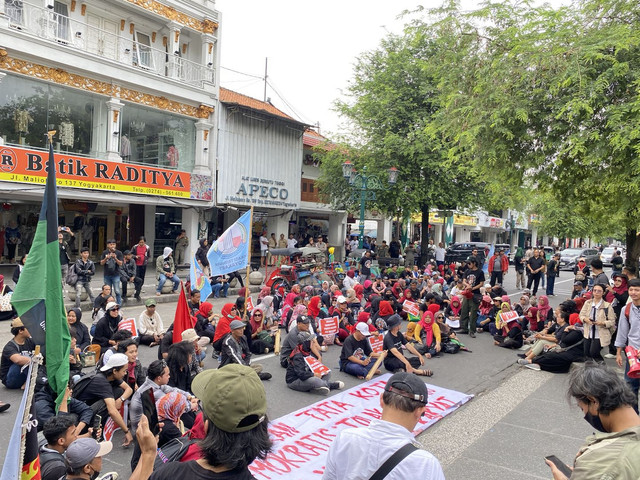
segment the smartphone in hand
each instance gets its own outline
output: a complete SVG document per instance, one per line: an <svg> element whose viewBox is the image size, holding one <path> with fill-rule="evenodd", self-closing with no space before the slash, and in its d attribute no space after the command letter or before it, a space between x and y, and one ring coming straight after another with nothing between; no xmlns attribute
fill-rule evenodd
<svg viewBox="0 0 640 480"><path fill-rule="evenodd" d="M563 462L559 460L556 456L552 455L548 456L546 456L545 459L553 463L558 469L563 474L568 478L570 478L573 472L571 468Z"/></svg>

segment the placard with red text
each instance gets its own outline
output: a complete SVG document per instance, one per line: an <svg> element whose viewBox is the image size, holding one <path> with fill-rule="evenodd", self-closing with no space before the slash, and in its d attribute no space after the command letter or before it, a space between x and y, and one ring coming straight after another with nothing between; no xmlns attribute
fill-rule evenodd
<svg viewBox="0 0 640 480"><path fill-rule="evenodd" d="M383 350L383 345L384 335L382 334L378 334L374 335L372 334L368 339L373 352L377 353L381 353Z"/></svg>
<svg viewBox="0 0 640 480"><path fill-rule="evenodd" d="M305 361L314 374L319 372L322 377L332 371L313 356L309 355L310 356L304 357Z"/></svg>
<svg viewBox="0 0 640 480"><path fill-rule="evenodd" d="M418 304L414 302L409 300L405 300L403 303L403 311L404 311L409 314L417 317L420 316L420 309Z"/></svg>
<svg viewBox="0 0 640 480"><path fill-rule="evenodd" d="M319 319L318 320L321 335L325 336L328 335L334 335L338 333L339 329L339 317L336 316L327 318Z"/></svg>

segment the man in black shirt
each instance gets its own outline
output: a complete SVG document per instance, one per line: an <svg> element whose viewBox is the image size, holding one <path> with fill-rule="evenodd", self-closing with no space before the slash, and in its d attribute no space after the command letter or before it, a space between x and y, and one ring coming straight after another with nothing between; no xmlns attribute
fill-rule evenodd
<svg viewBox="0 0 640 480"><path fill-rule="evenodd" d="M463 284L465 289L462 294L463 298L460 317L460 324L463 330L459 333L468 333L470 337L475 338L477 316L479 305L482 299L482 295L479 289L484 285L485 279L484 272L479 268L478 261L474 256L468 259L468 267L463 276Z"/></svg>
<svg viewBox="0 0 640 480"><path fill-rule="evenodd" d="M370 359L379 357L379 353L374 353L367 338L371 335L367 324L363 322L358 322L353 333L346 338L343 344L340 356L340 369L346 373L353 375L361 379L365 378L373 366L375 362ZM376 374L381 374L380 370L376 370Z"/></svg>
<svg viewBox="0 0 640 480"><path fill-rule="evenodd" d="M124 258L122 252L116 249L116 242L113 238L107 241L107 249L103 251L100 261L100 264L104 266L104 283L110 286L116 297L116 303L122 304L121 291L120 266L123 264Z"/></svg>
<svg viewBox="0 0 640 480"><path fill-rule="evenodd" d="M372 261L371 257L371 253L368 249L364 254L360 261L360 281L362 284L366 280L370 278L371 274L371 269L370 271Z"/></svg>
<svg viewBox="0 0 640 480"><path fill-rule="evenodd" d="M613 255L611 259L612 269L612 273L621 273L623 265L624 265L624 260L619 250L616 250Z"/></svg>
<svg viewBox="0 0 640 480"><path fill-rule="evenodd" d="M547 266L547 281L546 292L547 296L555 296L554 291L554 286L556 277L559 276L559 263L561 255L559 253L555 253L549 262Z"/></svg>
<svg viewBox="0 0 640 480"><path fill-rule="evenodd" d="M74 397L78 400L83 401L91 407L95 414L101 415L104 423L108 414L116 424L125 434L125 442L123 446L129 445L133 440L130 432L119 411L124 401L133 395L133 391L123 379L127 374L128 357L121 353L114 353L109 358L105 365L101 367L99 372L87 380L80 379L74 388ZM90 382L82 387L81 382Z"/></svg>
<svg viewBox="0 0 640 480"><path fill-rule="evenodd" d="M0 363L0 379L5 386L9 389L19 389L25 384L28 371L27 367L23 370L24 366L30 363L32 353L35 349L35 345L27 329L18 317L11 322L11 332L14 338L7 343L2 352Z"/></svg>
<svg viewBox="0 0 640 480"><path fill-rule="evenodd" d="M526 268L529 275L529 279L527 285L527 289L531 289L533 284L532 294L536 295L543 272L545 265L545 261L540 254L540 250L536 249L533 252L533 256L528 260Z"/></svg>

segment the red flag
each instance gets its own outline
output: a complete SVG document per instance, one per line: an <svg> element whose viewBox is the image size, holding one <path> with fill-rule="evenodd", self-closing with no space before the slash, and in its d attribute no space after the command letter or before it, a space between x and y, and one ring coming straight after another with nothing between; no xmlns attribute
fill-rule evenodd
<svg viewBox="0 0 640 480"><path fill-rule="evenodd" d="M182 341L182 331L193 328L195 324L195 320L191 317L186 297L185 291L181 281L179 297L173 326L173 344L178 343Z"/></svg>

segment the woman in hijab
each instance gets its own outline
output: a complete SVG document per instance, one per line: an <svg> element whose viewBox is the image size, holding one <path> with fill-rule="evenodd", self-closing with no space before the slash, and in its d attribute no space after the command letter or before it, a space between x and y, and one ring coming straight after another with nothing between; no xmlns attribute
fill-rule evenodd
<svg viewBox="0 0 640 480"><path fill-rule="evenodd" d="M527 311L524 316L523 325L526 330L528 324L528 329L533 333L539 332L545 327L538 322L538 307L530 307Z"/></svg>
<svg viewBox="0 0 640 480"><path fill-rule="evenodd" d="M288 320L289 311L293 309L296 300L298 296L298 293L292 291L286 295L282 308L281 317L281 322L285 327L288 324L284 322Z"/></svg>
<svg viewBox="0 0 640 480"><path fill-rule="evenodd" d="M220 318L217 323L213 340L214 351L220 351L223 338L226 334L230 333L230 323L234 320L241 320L238 314L235 304L231 303L228 303L223 306Z"/></svg>
<svg viewBox="0 0 640 480"><path fill-rule="evenodd" d="M343 280L343 288L345 291L350 288L352 288L358 283L355 278L355 271L353 270L348 270L344 279Z"/></svg>
<svg viewBox="0 0 640 480"><path fill-rule="evenodd" d="M541 295L538 299L538 311L537 313L538 325L542 324L542 328L545 328L548 324L554 320L553 310L549 304L549 298L545 295Z"/></svg>
<svg viewBox="0 0 640 480"><path fill-rule="evenodd" d="M477 327L477 331L481 332L490 329L489 325L494 321L496 312L494 308L494 305L490 296L486 294L482 296L482 299L478 308ZM450 323L449 325L453 327Z"/></svg>
<svg viewBox="0 0 640 480"><path fill-rule="evenodd" d="M615 342L617 331L617 327L622 309L626 304L629 296L628 291L628 279L627 275L617 273L613 274L614 286L607 286L607 292L605 300L610 303L616 316L616 328L612 335L612 339L609 348L609 353L605 354L605 358L615 358L617 350L614 344Z"/></svg>
<svg viewBox="0 0 640 480"><path fill-rule="evenodd" d="M10 320L17 317L17 313L10 301L12 290L9 286L5 284L3 275L0 275L0 321L6 320Z"/></svg>
<svg viewBox="0 0 640 480"><path fill-rule="evenodd" d="M372 285L373 287L373 282L368 279L364 281L363 290L363 292L364 298L368 300L370 296L373 292Z"/></svg>
<svg viewBox="0 0 640 480"><path fill-rule="evenodd" d="M265 323L263 311L257 306L251 313L250 319L244 332L248 342L249 347L252 353L259 354L266 354L273 348L274 342L274 338Z"/></svg>
<svg viewBox="0 0 640 480"><path fill-rule="evenodd" d="M266 295L268 296L263 297L261 301L256 308L260 308L263 311L264 317L270 323L274 321L274 315L275 317L273 306L273 297L270 295Z"/></svg>
<svg viewBox="0 0 640 480"><path fill-rule="evenodd" d="M158 443L158 447L161 447L171 440L182 436L185 432L184 426L180 418L185 412L188 406L188 402L183 394L176 392L170 392L163 395L156 403L156 407L158 418L164 425L160 432Z"/></svg>
<svg viewBox="0 0 640 480"><path fill-rule="evenodd" d="M375 324L376 328L381 332L387 329L387 325L386 321L390 317L395 313L393 308L389 302L385 300L379 301L379 309L376 316L372 320Z"/></svg>
<svg viewBox="0 0 640 480"><path fill-rule="evenodd" d="M315 324L319 318L326 318L327 312L322 309L323 305L321 302L321 296L312 296L307 306L307 315L313 320Z"/></svg>
<svg viewBox="0 0 640 480"><path fill-rule="evenodd" d="M524 316L527 312L531 305L530 306L529 296L523 294L520 298L518 303L514 306L514 310L520 315L518 316Z"/></svg>
<svg viewBox="0 0 640 480"><path fill-rule="evenodd" d="M259 293L258 297L257 298L258 303L262 302L262 301L266 296L270 296L271 294L271 287L267 286L263 286Z"/></svg>
<svg viewBox="0 0 640 480"><path fill-rule="evenodd" d="M82 314L81 310L78 308L72 308L67 311L67 320L71 336L76 339L76 348L80 350L75 353L81 353L91 342L91 338L87 327L81 322Z"/></svg>
<svg viewBox="0 0 640 480"><path fill-rule="evenodd" d="M208 337L211 343L214 338L216 329L215 324L215 320L216 316L213 311L213 305L208 302L202 302L196 315L196 322L194 328L199 337Z"/></svg>
<svg viewBox="0 0 640 480"><path fill-rule="evenodd" d="M513 349L522 347L523 343L523 335L522 328L520 324L518 316L514 315L510 318L505 319L503 314L507 314L512 311L510 304L507 302L501 302L500 311L496 314L495 323L490 326L490 330L494 338L494 345Z"/></svg>
<svg viewBox="0 0 640 480"><path fill-rule="evenodd" d="M445 323L453 328L459 328L459 324L461 309L461 303L460 299L457 295L453 295L449 304L445 310L444 314L446 318Z"/></svg>
<svg viewBox="0 0 640 480"><path fill-rule="evenodd" d="M294 308L292 312L291 318L288 325L289 325L289 331L291 328L291 326L296 324L297 322L297 318L301 315L306 315L307 313L307 306L300 302Z"/></svg>
<svg viewBox="0 0 640 480"><path fill-rule="evenodd" d="M427 358L438 355L441 349L441 334L439 326L435 321L434 313L430 310L426 310L423 314L414 331L414 336L411 340L416 342L415 349Z"/></svg>
<svg viewBox="0 0 640 480"><path fill-rule="evenodd" d="M590 270L584 258L579 258L579 259L573 270L575 277L575 282L581 282L586 290L588 284L588 279L590 275Z"/></svg>

